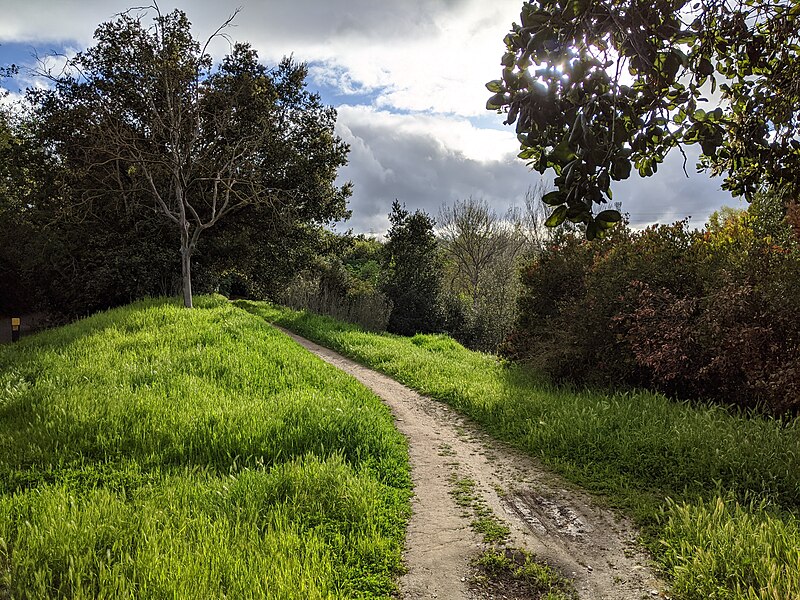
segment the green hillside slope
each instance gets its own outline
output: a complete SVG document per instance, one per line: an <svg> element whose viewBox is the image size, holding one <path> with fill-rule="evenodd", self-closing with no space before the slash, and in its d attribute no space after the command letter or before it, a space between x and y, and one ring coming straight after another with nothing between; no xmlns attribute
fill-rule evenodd
<svg viewBox="0 0 800 600"><path fill-rule="evenodd" d="M298 598L390 597L397 571L409 507L410 485L405 442L393 427L389 412L366 388L306 352L255 317L216 297L199 299L197 310L187 311L167 301L141 302L0 348L0 598Z"/></svg>

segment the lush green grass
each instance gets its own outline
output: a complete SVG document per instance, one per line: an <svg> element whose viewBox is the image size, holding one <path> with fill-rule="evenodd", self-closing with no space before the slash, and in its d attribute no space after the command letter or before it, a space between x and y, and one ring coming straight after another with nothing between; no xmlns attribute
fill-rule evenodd
<svg viewBox="0 0 800 600"><path fill-rule="evenodd" d="M681 598L693 600L726 600L730 598L782 600L800 598L800 524L796 518L781 518L773 514L763 502L744 504L718 497L707 502L671 504L664 536L666 548L664 562L674 575L674 589Z"/></svg>
<svg viewBox="0 0 800 600"><path fill-rule="evenodd" d="M257 318L216 297L200 299L192 312L165 301L144 302L110 312L0 348L0 598L326 598L389 597L394 587L409 507L410 484L405 443L380 400L353 379L317 359Z"/></svg>
<svg viewBox="0 0 800 600"><path fill-rule="evenodd" d="M668 572L675 577L676 590L685 598L800 598L800 583L795 575L776 579L769 574L779 571L799 572L800 529L795 515L800 503L800 423L732 415L721 408L692 406L649 393L602 393L554 388L521 368L503 363L493 356L470 352L445 336L423 335L407 338L366 332L330 319L256 303L240 303L242 307L386 373L417 390L448 403L479 421L493 434L520 447L581 486L604 495L608 501L631 513L647 533L648 542Z"/></svg>

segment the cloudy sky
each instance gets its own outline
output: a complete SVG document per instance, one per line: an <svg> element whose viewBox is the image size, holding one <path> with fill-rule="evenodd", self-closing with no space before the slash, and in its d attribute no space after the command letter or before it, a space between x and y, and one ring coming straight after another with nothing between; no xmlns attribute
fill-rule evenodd
<svg viewBox="0 0 800 600"><path fill-rule="evenodd" d="M311 86L338 109L338 133L350 146L349 165L339 173L342 181L353 181L352 218L344 227L359 232L383 233L388 225L387 213L395 197L412 209L421 208L435 215L442 203L469 196L485 198L501 212L512 205L521 206L527 189L541 178L516 157L519 148L512 128L502 125L503 117L485 109L485 82L499 77L504 35L519 16L522 0L231 0L170 2L158 2L163 13L180 6L189 16L197 38L206 37L238 7L242 8L228 32L233 39L250 42L268 65L289 54L310 65ZM136 3L129 0L0 0L0 65L15 63L24 70L18 80L7 85L12 93L38 82L24 71L35 64L34 55L69 54L91 45L95 26ZM693 225L700 226L710 213L724 204L737 206L741 203L720 189L720 181L694 171L695 155L689 154L688 177L684 176L680 154L672 155L654 177L619 182L613 191L636 227L690 217ZM219 43L213 51L221 56L228 46Z"/></svg>

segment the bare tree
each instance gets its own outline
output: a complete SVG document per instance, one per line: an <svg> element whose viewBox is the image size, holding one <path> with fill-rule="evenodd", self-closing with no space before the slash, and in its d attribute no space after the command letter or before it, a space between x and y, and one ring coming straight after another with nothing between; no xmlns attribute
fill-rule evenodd
<svg viewBox="0 0 800 600"><path fill-rule="evenodd" d="M540 179L534 186L529 186L524 199L525 207L520 221L525 238L528 253L535 254L541 251L547 242L552 239L553 229L545 226L545 222L548 217L547 209L541 199L547 191L547 186L544 180Z"/></svg>
<svg viewBox="0 0 800 600"><path fill-rule="evenodd" d="M477 307L483 280L493 261L514 243L514 237L505 225L503 221L484 199L476 199L470 196L466 199L443 205L439 211L437 231L446 253L456 265L456 270L451 283L451 288L460 280L472 300L473 307Z"/></svg>
<svg viewBox="0 0 800 600"><path fill-rule="evenodd" d="M518 273L522 259L530 245L531 236L538 233L538 227L530 226L529 211L511 207L501 216L484 200L470 197L444 206L440 210L438 231L441 244L448 259L449 281L449 305L454 325L453 334L471 347L494 352L510 330L516 315L516 303L519 287Z"/></svg>

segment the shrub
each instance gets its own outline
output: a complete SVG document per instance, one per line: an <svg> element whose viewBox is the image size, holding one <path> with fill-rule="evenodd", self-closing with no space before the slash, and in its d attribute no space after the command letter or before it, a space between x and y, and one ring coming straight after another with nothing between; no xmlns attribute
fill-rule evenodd
<svg viewBox="0 0 800 600"><path fill-rule="evenodd" d="M800 312L800 249L784 220L785 231L777 231L773 220L765 225L755 213L728 210L715 217L703 231L690 231L686 222L652 227L637 233L624 228L606 240L587 242L570 233L546 250L523 271L519 321L505 348L509 356L529 362L556 380L587 384L646 386L683 398L703 398L747 408L760 408L777 415L800 410L800 323L795 316Z"/></svg>
<svg viewBox="0 0 800 600"><path fill-rule="evenodd" d="M340 260L334 259L326 263L318 265L315 270L306 272L296 277L277 298L281 303L298 310L308 310L359 325L369 330L382 331L386 329L392 307L391 302L370 283L357 278L344 268Z"/></svg>

